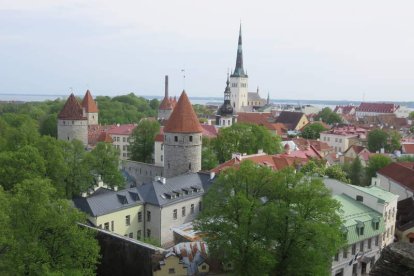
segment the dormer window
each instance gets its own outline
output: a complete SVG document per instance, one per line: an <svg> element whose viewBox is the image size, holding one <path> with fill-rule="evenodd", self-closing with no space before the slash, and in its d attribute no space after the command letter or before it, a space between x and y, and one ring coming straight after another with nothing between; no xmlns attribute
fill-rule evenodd
<svg viewBox="0 0 414 276"><path fill-rule="evenodd" d="M356 228L358 236L364 235L364 223L360 221L358 221L357 224Z"/></svg>
<svg viewBox="0 0 414 276"><path fill-rule="evenodd" d="M363 196L359 195L357 195L356 198L357 201L363 202Z"/></svg>
<svg viewBox="0 0 414 276"><path fill-rule="evenodd" d="M372 220L373 228L375 230L379 230L379 227L380 219L381 218L377 217Z"/></svg>

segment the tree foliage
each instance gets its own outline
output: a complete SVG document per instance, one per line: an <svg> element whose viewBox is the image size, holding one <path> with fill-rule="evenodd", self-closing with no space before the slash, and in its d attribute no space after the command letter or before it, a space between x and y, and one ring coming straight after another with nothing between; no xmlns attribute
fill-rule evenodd
<svg viewBox="0 0 414 276"><path fill-rule="evenodd" d="M384 167L388 165L392 162L391 158L387 156L379 154L374 154L376 155L371 156L369 160L367 168L366 167L367 183L365 184L369 184L371 180L371 178L376 176L377 171Z"/></svg>
<svg viewBox="0 0 414 276"><path fill-rule="evenodd" d="M160 125L157 121L153 121L146 119L142 120L134 130L131 137L132 141L131 148L132 160L142 162L148 163L152 163L152 155L154 151L154 143L156 135L160 132Z"/></svg>
<svg viewBox="0 0 414 276"><path fill-rule="evenodd" d="M362 185L364 176L364 169L360 160L358 156L352 161L352 162L349 167L349 176L351 184L358 185L358 186Z"/></svg>
<svg viewBox="0 0 414 276"><path fill-rule="evenodd" d="M331 166L326 166L326 164L324 160L320 160L314 159L315 160L311 160L307 163L301 167L300 171L305 174L307 174L313 176L317 176L321 177L326 176L333 179L336 179L345 183L349 183L349 180L346 173L342 168L341 166L336 164Z"/></svg>
<svg viewBox="0 0 414 276"><path fill-rule="evenodd" d="M320 120L330 125L337 123L341 123L342 121L342 119L339 114L336 113L332 111L329 107L325 107L319 112L315 118L316 120Z"/></svg>
<svg viewBox="0 0 414 276"><path fill-rule="evenodd" d="M202 145L202 170L210 170L214 168L219 164L218 162L217 155L214 148L216 140L212 138L204 138L203 136Z"/></svg>
<svg viewBox="0 0 414 276"><path fill-rule="evenodd" d="M322 124L318 123L315 123L305 126L301 134L302 137L306 139L315 139L315 140L320 138L320 134L321 132L326 130L326 129Z"/></svg>
<svg viewBox="0 0 414 276"><path fill-rule="evenodd" d="M341 222L339 215L339 203L332 199L330 191L325 188L321 180L304 177L300 173L295 174L292 169L276 172L268 168L256 165L249 161L244 161L238 170L229 169L221 173L219 177L207 193L204 200L204 209L196 222L196 227L206 234L206 238L212 255L234 264L235 275L322 275L330 273L330 265L332 257L343 244L340 228Z"/></svg>
<svg viewBox="0 0 414 276"><path fill-rule="evenodd" d="M85 222L85 216L71 206L67 200L57 199L55 190L48 180L34 178L29 180L25 180L15 186L10 194L6 194L0 187L0 205L5 208L0 209L0 221L7 223L2 223L1 232L7 232L7 236L0 235L0 271L6 275L44 275L48 274L67 275L94 275L99 255L99 247L91 232L78 226L77 222Z"/></svg>
<svg viewBox="0 0 414 276"><path fill-rule="evenodd" d="M261 149L268 154L273 154L281 152L281 140L279 136L272 135L265 127L252 124L236 123L229 127L221 129L214 143L215 145L215 150L218 160L220 163L230 159L233 153L241 153L252 154L257 153L259 149Z"/></svg>
<svg viewBox="0 0 414 276"><path fill-rule="evenodd" d="M401 137L401 136L398 132L394 131L390 131L388 132L380 129L377 129L370 131L367 138L368 142L368 149L372 152L378 152L382 149L386 150L388 152L393 152L396 150L400 149L401 145L400 143Z"/></svg>

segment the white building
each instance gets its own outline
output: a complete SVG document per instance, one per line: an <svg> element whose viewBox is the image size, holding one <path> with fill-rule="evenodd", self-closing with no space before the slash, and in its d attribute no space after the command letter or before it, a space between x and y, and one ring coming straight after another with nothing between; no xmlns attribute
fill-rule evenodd
<svg viewBox="0 0 414 276"><path fill-rule="evenodd" d="M366 140L367 130L359 128L352 126L347 126L341 127L334 128L330 130L321 132L320 135L320 141L326 142L330 146L337 152L343 152L347 150L351 145L356 145L360 144L360 140Z"/></svg>
<svg viewBox="0 0 414 276"><path fill-rule="evenodd" d="M107 132L111 137L113 141L112 143L114 147L118 149L120 152L120 159L123 160L130 159L131 155L130 146L131 140L131 136L133 132L137 125L135 124L129 124L119 125L119 124L115 126L110 128Z"/></svg>

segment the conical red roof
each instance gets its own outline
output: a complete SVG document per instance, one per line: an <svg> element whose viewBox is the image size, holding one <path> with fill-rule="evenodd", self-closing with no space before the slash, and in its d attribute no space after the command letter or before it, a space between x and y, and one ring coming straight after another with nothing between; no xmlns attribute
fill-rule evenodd
<svg viewBox="0 0 414 276"><path fill-rule="evenodd" d="M82 102L82 107L84 107L86 112L89 113L97 113L98 111L98 109L95 101L94 101L92 96L89 90L87 90Z"/></svg>
<svg viewBox="0 0 414 276"><path fill-rule="evenodd" d="M203 130L196 115L185 91L183 91L171 115L164 128L164 132L181 133L201 133Z"/></svg>
<svg viewBox="0 0 414 276"><path fill-rule="evenodd" d="M76 120L84 120L87 118L83 116L83 111L81 106L75 97L73 93L72 93L67 100L64 106L60 112L58 116L59 119Z"/></svg>
<svg viewBox="0 0 414 276"><path fill-rule="evenodd" d="M166 97L165 96L161 103L159 107L160 110L169 110L173 109L170 99Z"/></svg>

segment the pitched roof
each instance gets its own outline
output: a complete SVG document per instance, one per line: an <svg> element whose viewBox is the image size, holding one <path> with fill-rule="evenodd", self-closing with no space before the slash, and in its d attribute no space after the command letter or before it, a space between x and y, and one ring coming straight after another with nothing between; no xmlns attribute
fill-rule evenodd
<svg viewBox="0 0 414 276"><path fill-rule="evenodd" d="M414 162L396 162L390 164L383 168L378 171L378 174L380 174L387 177L409 189L413 191L414 191Z"/></svg>
<svg viewBox="0 0 414 276"><path fill-rule="evenodd" d="M356 107L352 105L346 105L340 106L342 105L337 105L334 110L333 112L343 114L345 115L350 113L353 109L354 111ZM342 112L339 112L340 111Z"/></svg>
<svg viewBox="0 0 414 276"><path fill-rule="evenodd" d="M84 120L88 119L83 115L83 110L73 93L72 93L67 100L64 106L58 115L59 120L60 119L73 120Z"/></svg>
<svg viewBox="0 0 414 276"><path fill-rule="evenodd" d="M279 115L277 119L276 118L276 123L282 123L289 127L290 128L294 128L298 125L301 119L305 114L301 112L282 111Z"/></svg>
<svg viewBox="0 0 414 276"><path fill-rule="evenodd" d="M108 129L107 132L108 134L113 135L131 135L137 125L135 124L123 124L121 125L115 125Z"/></svg>
<svg viewBox="0 0 414 276"><path fill-rule="evenodd" d="M203 130L202 135L203 137L207 137L212 138L217 137L218 133L218 130L216 126L215 125L211 125L203 124L201 126Z"/></svg>
<svg viewBox="0 0 414 276"><path fill-rule="evenodd" d="M344 153L344 154L348 152L349 150L353 149L354 151L357 155L365 149L366 149L365 147L357 145L351 145Z"/></svg>
<svg viewBox="0 0 414 276"><path fill-rule="evenodd" d="M187 95L185 91L183 91L171 115L164 128L164 132L177 133L199 133L204 132L202 128Z"/></svg>
<svg viewBox="0 0 414 276"><path fill-rule="evenodd" d="M263 112L241 112L237 113L237 122L242 123L248 123L263 126L269 130L273 131L277 131L277 134L281 134L286 133L287 130L285 125L280 123L271 123L272 114L267 112L261 113Z"/></svg>
<svg viewBox="0 0 414 276"><path fill-rule="evenodd" d="M308 145L313 147L316 150L320 152L329 151L333 150L333 147L329 146L326 142L319 141L317 140L313 140L301 138L293 138L292 140L300 150L306 150L308 147Z"/></svg>
<svg viewBox="0 0 414 276"><path fill-rule="evenodd" d="M103 131L104 132L101 132L97 139L97 142L99 142L112 143L113 141L111 137L107 132Z"/></svg>
<svg viewBox="0 0 414 276"><path fill-rule="evenodd" d="M168 97L164 97L159 107L160 110L171 110L173 109L173 105L169 98Z"/></svg>
<svg viewBox="0 0 414 276"><path fill-rule="evenodd" d="M84 110L88 113L97 113L98 111L98 109L96 103L93 98L89 90L87 90L82 102L82 107L86 109Z"/></svg>
<svg viewBox="0 0 414 276"><path fill-rule="evenodd" d="M248 101L262 101L262 100L264 101L257 92L248 92Z"/></svg>
<svg viewBox="0 0 414 276"><path fill-rule="evenodd" d="M359 107L357 107L357 111L362 112L366 112L385 113L394 113L399 107L399 106L392 103L361 103Z"/></svg>
<svg viewBox="0 0 414 276"><path fill-rule="evenodd" d="M409 144L408 143L406 144L402 144L402 147L403 153L408 154L414 154L414 145L413 143Z"/></svg>

